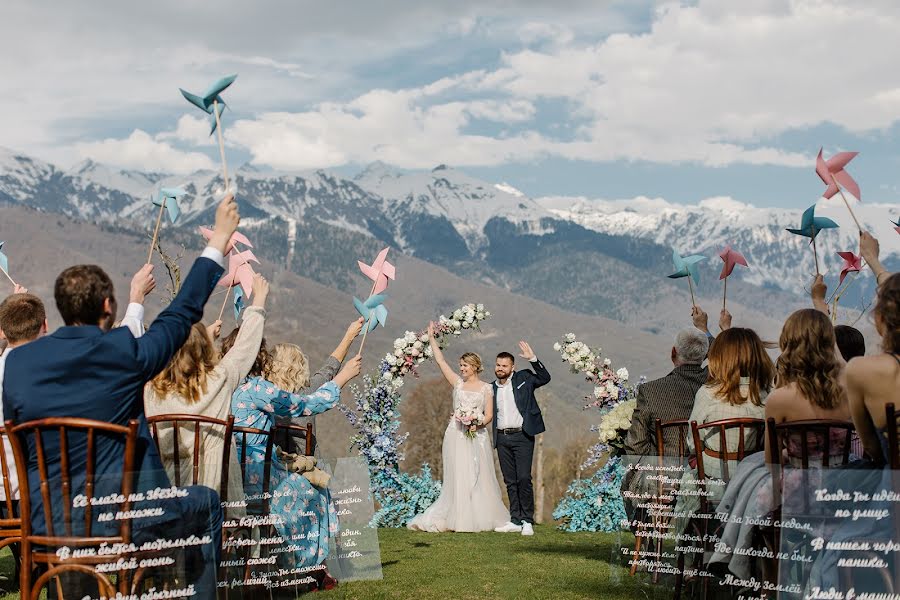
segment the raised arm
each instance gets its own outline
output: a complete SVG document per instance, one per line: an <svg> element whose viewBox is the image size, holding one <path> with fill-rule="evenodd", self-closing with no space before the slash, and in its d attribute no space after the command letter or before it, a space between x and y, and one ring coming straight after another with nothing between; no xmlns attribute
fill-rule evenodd
<svg viewBox="0 0 900 600"><path fill-rule="evenodd" d="M860 253L862 257L870 267L875 275L878 286L887 278L891 275L884 267L881 263L879 257L880 249L880 245L877 239L867 232L860 231Z"/></svg>
<svg viewBox="0 0 900 600"><path fill-rule="evenodd" d="M358 375L361 369L361 357L357 356L349 360L335 378L321 386L313 394L304 395L291 393L283 390L276 390L275 397L271 401L274 415L284 417L303 417L321 413L331 408L339 401L341 388Z"/></svg>
<svg viewBox="0 0 900 600"><path fill-rule="evenodd" d="M549 371L545 367L542 362L538 360L530 345L525 341L520 341L519 345L521 357L529 361L534 369L534 376L533 387L538 388L543 386L550 382L551 378Z"/></svg>
<svg viewBox="0 0 900 600"><path fill-rule="evenodd" d="M193 324L201 321L204 306L223 272L224 250L240 219L237 206L232 195L227 195L218 206L216 213L216 229L207 247L196 261L184 281L175 299L154 321L142 337L136 340L136 358L141 377L146 380L151 379L163 369L186 340Z"/></svg>
<svg viewBox="0 0 900 600"><path fill-rule="evenodd" d="M433 353L434 358L436 363L439 367L446 380L454 387L459 379L458 373L452 369L446 361L440 348L435 338L433 323L429 323L428 330L429 340Z"/></svg>
<svg viewBox="0 0 900 600"><path fill-rule="evenodd" d="M331 354L330 356L336 359L339 364L343 362L347 355L350 347L361 331L364 321L362 316L349 325L340 343Z"/></svg>
<svg viewBox="0 0 900 600"><path fill-rule="evenodd" d="M141 337L145 333L143 320L145 312L143 304L146 296L155 289L156 283L152 273L154 266L150 264L145 264L134 274L130 287L129 302L120 326L127 327L135 338Z"/></svg>
<svg viewBox="0 0 900 600"><path fill-rule="evenodd" d="M817 274L811 287L811 299L814 308L827 316L831 316L828 305L826 301L827 287L821 274Z"/></svg>
<svg viewBox="0 0 900 600"><path fill-rule="evenodd" d="M261 274L255 274L253 278L253 285L252 304L243 312L242 322L234 343L227 353L223 357L216 369L224 369L228 384L232 388L236 388L247 375L256 360L263 337L265 321L265 305L269 291L269 284Z"/></svg>

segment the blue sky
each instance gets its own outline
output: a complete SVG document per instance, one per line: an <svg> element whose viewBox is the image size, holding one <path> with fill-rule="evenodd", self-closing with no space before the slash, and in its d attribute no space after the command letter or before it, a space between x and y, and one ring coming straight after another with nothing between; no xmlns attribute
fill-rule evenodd
<svg viewBox="0 0 900 600"><path fill-rule="evenodd" d="M217 167L218 154L204 117L180 98L177 87L199 91L222 74L240 74L228 93L225 129L230 162L288 171L327 168L350 173L377 159L407 169L426 169L444 162L490 181L505 181L531 195L621 199L643 195L685 204L720 195L761 206L806 207L823 191L812 169L817 149L861 151L848 169L860 183L865 201L896 202L900 192L896 121L900 114L900 74L892 63L900 48L900 9L892 2L847 3L829 0L768 0L676 2L608 2L504 0L486 5L472 1L345 3L329 7L316 2L281 0L255 3L221 0L212 12L203 3L163 0L142 6L98 0L48 7L12 0L0 25L0 54L10 57L0 109L1 145L69 167L85 157L126 168L173 172Z"/></svg>

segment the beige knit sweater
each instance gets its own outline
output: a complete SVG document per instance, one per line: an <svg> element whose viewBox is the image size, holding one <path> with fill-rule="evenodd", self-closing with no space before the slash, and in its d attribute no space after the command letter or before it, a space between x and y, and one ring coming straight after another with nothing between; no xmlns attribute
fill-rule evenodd
<svg viewBox="0 0 900 600"><path fill-rule="evenodd" d="M207 376L206 391L197 402L189 403L182 397L171 393L160 399L149 383L144 389L144 407L147 416L186 413L226 420L230 412L233 392L246 376L254 363L262 340L265 320L265 310L251 305L244 310L243 321L234 345ZM201 440L198 483L219 491L221 479L223 446L223 430L206 426ZM235 446L232 439L227 491L229 506L228 517L240 516L246 512L234 503L243 500L244 493ZM192 483L194 437L192 424L180 425L179 441L181 461L180 470L182 486ZM162 461L170 478L174 481L174 428L159 426L158 433Z"/></svg>

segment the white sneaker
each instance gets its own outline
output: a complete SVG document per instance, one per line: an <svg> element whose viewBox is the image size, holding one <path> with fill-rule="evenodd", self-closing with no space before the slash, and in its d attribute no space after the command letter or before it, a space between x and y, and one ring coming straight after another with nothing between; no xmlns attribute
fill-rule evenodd
<svg viewBox="0 0 900 600"><path fill-rule="evenodd" d="M521 525L517 525L509 521L508 523L500 527L494 529L495 532L504 533L516 533L520 532L524 529Z"/></svg>
<svg viewBox="0 0 900 600"><path fill-rule="evenodd" d="M534 532L532 524L527 522L524 522L521 528L521 535L526 536L533 536Z"/></svg>

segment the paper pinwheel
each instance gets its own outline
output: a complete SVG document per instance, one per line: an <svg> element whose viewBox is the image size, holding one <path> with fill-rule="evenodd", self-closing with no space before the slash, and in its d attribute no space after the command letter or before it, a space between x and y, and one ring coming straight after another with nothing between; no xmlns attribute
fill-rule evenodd
<svg viewBox="0 0 900 600"><path fill-rule="evenodd" d="M895 226L895 230L899 235L900 233L900 219L897 220L899 221L891 221Z"/></svg>
<svg viewBox="0 0 900 600"><path fill-rule="evenodd" d="M243 292L241 286L233 286L233 297L234 315L236 322L239 318L241 313L245 306L244 297Z"/></svg>
<svg viewBox="0 0 900 600"><path fill-rule="evenodd" d="M249 262L259 262L250 250L242 252L234 252L229 255L229 263L228 272L219 280L218 285L229 287L240 285L243 289L245 298L249 299L252 294L253 277L254 272Z"/></svg>
<svg viewBox="0 0 900 600"><path fill-rule="evenodd" d="M693 281L699 285L699 269L696 265L707 257L699 255L691 255L686 257L682 257L677 250L673 250L673 261L676 272L667 276L670 278L677 278L690 277Z"/></svg>
<svg viewBox="0 0 900 600"><path fill-rule="evenodd" d="M357 311L366 321L362 331L368 332L374 330L379 324L383 327L386 325L387 311L383 304L386 296L382 294L376 294L371 296L364 302L360 301L358 298L354 297L353 301Z"/></svg>
<svg viewBox="0 0 900 600"><path fill-rule="evenodd" d="M236 243L239 243L249 248L253 248L252 244L246 236L236 231L231 237L225 249L225 255L228 255L234 248ZM208 241L210 240L215 230L201 226L198 229L201 235Z"/></svg>
<svg viewBox="0 0 900 600"><path fill-rule="evenodd" d="M730 247L731 246L726 246L719 254L720 257L724 262L723 268L720 275L720 280L724 279L731 275L735 266L739 264L746 267L749 266L744 256Z"/></svg>
<svg viewBox="0 0 900 600"><path fill-rule="evenodd" d="M848 190L857 200L861 201L860 188L853 178L843 169L851 160L857 156L858 152L839 152L826 161L823 157L823 152L821 147L816 160L816 172L827 186L826 190L823 194L824 198L829 199L839 192L839 186Z"/></svg>
<svg viewBox="0 0 900 600"><path fill-rule="evenodd" d="M839 227L834 221L828 218L815 216L815 205L814 205L805 210L801 218L801 222L800 227L796 229L788 228L786 230L793 234L811 238L812 241L822 230Z"/></svg>
<svg viewBox="0 0 900 600"><path fill-rule="evenodd" d="M852 252L838 252L838 254L844 261L840 275L839 285L841 285L849 272L859 272L862 267L862 260L861 256L856 255Z"/></svg>
<svg viewBox="0 0 900 600"><path fill-rule="evenodd" d="M175 223L180 213L180 208L177 201L188 192L178 188L161 188L156 197L151 202L156 206L162 207L164 206L172 223Z"/></svg>
<svg viewBox="0 0 900 600"><path fill-rule="evenodd" d="M3 271L8 273L8 259L6 255L2 252L5 241L0 241L0 267Z"/></svg>
<svg viewBox="0 0 900 600"><path fill-rule="evenodd" d="M379 253L371 266L359 261L358 262L359 267L363 274L374 282L371 294L379 294L387 288L388 284L388 280L394 280L396 273L394 265L388 262L386 258L389 248L385 248Z"/></svg>
<svg viewBox="0 0 900 600"><path fill-rule="evenodd" d="M216 131L217 125L217 115L220 119L226 105L220 94L232 84L238 75L231 75L218 80L209 87L204 93L202 97L190 93L181 88L180 90L185 99L208 114L212 115L212 121L210 135ZM217 113L213 111L218 108Z"/></svg>

